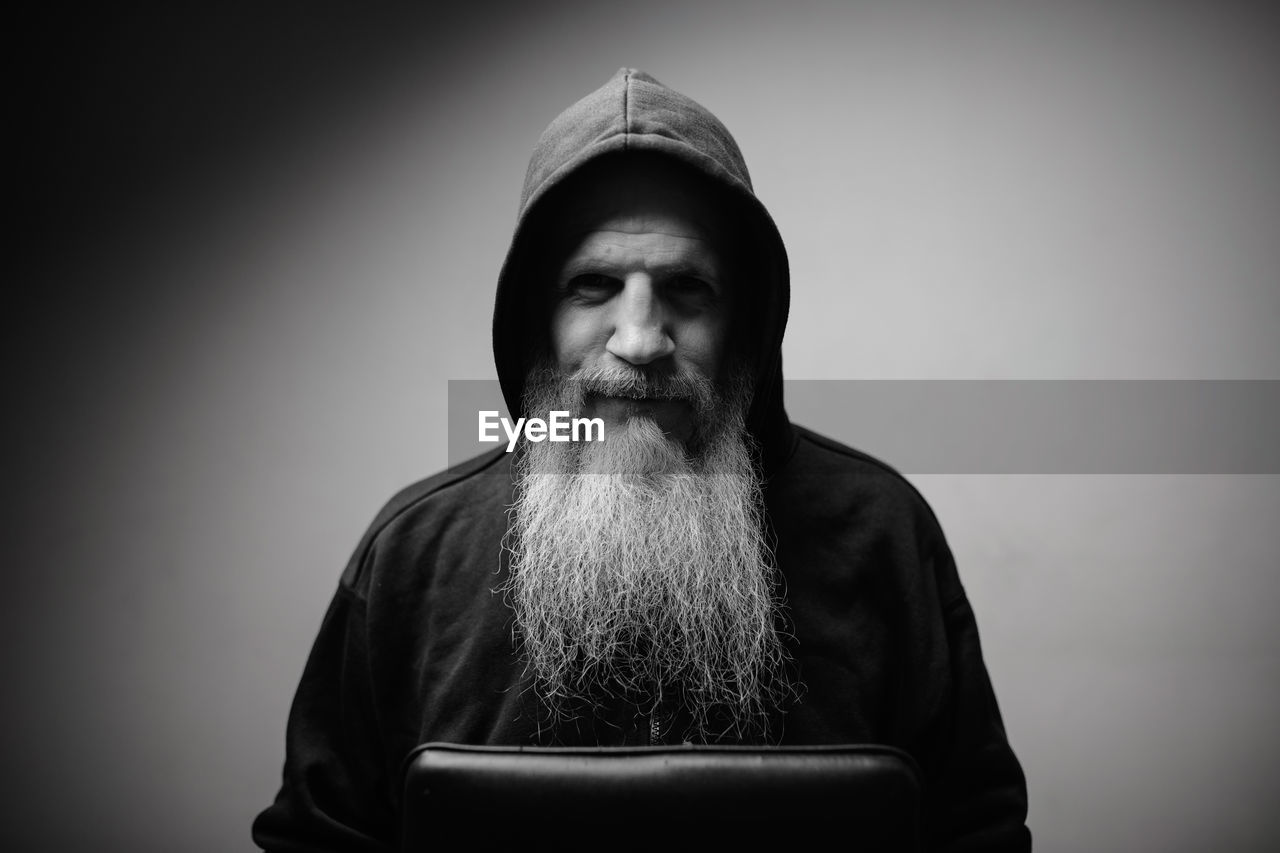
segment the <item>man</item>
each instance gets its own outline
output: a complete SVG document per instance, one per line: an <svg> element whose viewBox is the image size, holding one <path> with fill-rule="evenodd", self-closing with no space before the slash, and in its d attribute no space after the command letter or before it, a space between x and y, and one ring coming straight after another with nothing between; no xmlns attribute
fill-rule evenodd
<svg viewBox="0 0 1280 853"><path fill-rule="evenodd" d="M557 409L604 422L603 442L523 442L515 455L500 449L402 491L380 512L345 572L305 670L290 718L283 788L254 826L255 839L268 850L386 850L397 841L402 759L417 744L602 745L677 743L888 744L911 753L924 775L926 833L932 848L962 850L1029 850L1024 778L1007 740L980 653L975 621L939 527L923 499L895 472L873 459L789 423L783 409L780 349L789 297L786 253L775 226L753 193L742 156L727 130L705 109L640 72L624 69L549 125L530 163L515 235L499 280L494 323L496 368L509 407L533 418Z"/></svg>

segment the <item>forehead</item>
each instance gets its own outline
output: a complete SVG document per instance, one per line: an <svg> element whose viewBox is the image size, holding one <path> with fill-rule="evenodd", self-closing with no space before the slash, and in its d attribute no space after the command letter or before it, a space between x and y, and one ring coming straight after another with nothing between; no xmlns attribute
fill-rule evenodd
<svg viewBox="0 0 1280 853"><path fill-rule="evenodd" d="M676 213L651 210L638 210L631 213L618 213L594 224L589 230L572 240L561 265L561 274L573 274L599 268L605 271L616 269L619 273L637 269L645 269L653 273L668 272L692 272L718 279L723 271L720 256L709 234L694 222Z"/></svg>
<svg viewBox="0 0 1280 853"><path fill-rule="evenodd" d="M562 259L585 246L604 246L611 235L623 242L636 243L636 237L669 237L668 243L698 245L705 251L724 257L727 247L731 245L725 214L706 190L705 183L678 165L665 163L656 157L613 162L590 173L564 199L552 225L552 237Z"/></svg>

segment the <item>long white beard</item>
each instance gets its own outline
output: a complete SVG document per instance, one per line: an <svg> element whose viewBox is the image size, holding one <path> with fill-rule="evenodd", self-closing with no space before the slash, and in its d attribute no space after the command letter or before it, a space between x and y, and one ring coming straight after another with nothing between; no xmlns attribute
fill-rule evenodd
<svg viewBox="0 0 1280 853"><path fill-rule="evenodd" d="M515 613L515 628L539 695L553 714L570 713L577 707L618 697L649 704L648 713L675 706L691 715L694 729L684 737L702 740L766 737L770 713L790 691L784 674L786 654L777 632L781 615L772 553L764 535L762 494L743 422L747 396L728 402L704 399L695 405L703 413L692 456L648 418L630 418L623 427L611 425L603 443L526 443L517 462L517 490L509 535L510 575L506 588ZM531 414L556 409L579 413L584 388L600 387L601 375L550 380L542 374L531 377L527 409Z"/></svg>

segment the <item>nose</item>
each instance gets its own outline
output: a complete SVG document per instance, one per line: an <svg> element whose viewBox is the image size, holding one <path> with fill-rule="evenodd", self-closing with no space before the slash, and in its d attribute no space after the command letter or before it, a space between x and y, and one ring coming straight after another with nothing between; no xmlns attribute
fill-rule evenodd
<svg viewBox="0 0 1280 853"><path fill-rule="evenodd" d="M645 274L635 274L627 278L617 299L614 320L614 329L605 349L612 355L634 365L645 365L672 355L676 346L667 326L663 307L657 297L651 277Z"/></svg>

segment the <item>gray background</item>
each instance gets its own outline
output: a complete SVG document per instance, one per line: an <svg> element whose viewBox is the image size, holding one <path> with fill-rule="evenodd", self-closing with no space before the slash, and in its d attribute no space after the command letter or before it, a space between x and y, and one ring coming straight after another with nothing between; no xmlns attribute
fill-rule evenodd
<svg viewBox="0 0 1280 853"><path fill-rule="evenodd" d="M624 65L637 65L709 106L736 134L792 254L794 304L785 350L788 377L803 379L1280 379L1280 29L1266 4L1090 2L723 3L477 4L470 13L280 3L214 11L56 12L16 23L18 115L11 166L18 214L4 296L7 591L3 603L3 840L9 849L217 851L248 848L248 824L277 788L287 708L304 660L345 559L376 509L395 489L444 465L446 380L493 377L488 335L491 296L529 151L547 120ZM1280 829L1273 793L1280 784L1280 633L1275 624L1280 479L1273 475L913 475L947 530L975 608L1009 733L1030 777L1031 823L1039 851L1270 850ZM857 422L808 424L857 446Z"/></svg>

